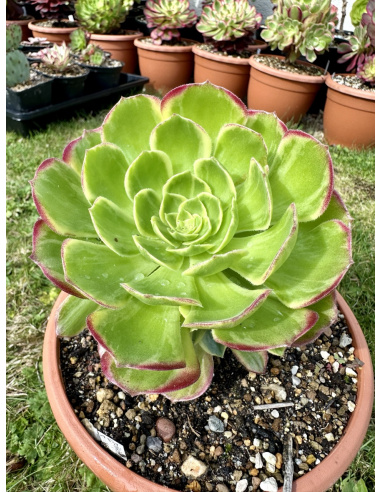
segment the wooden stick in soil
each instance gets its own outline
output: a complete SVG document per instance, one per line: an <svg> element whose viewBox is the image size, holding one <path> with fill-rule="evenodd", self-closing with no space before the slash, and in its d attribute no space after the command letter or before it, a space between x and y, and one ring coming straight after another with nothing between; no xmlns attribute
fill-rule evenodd
<svg viewBox="0 0 381 492"><path fill-rule="evenodd" d="M293 462L293 442L291 434L288 434L285 444L284 455L284 462L285 466L284 477L283 492L292 492L293 474L294 469Z"/></svg>

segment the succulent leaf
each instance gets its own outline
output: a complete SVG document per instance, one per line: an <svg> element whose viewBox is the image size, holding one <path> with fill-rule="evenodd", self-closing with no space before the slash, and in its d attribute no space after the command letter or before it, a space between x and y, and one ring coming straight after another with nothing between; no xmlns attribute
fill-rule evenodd
<svg viewBox="0 0 381 492"><path fill-rule="evenodd" d="M104 34L116 32L120 29L120 25L124 22L127 15L133 4L133 0L77 0L75 4L75 10L76 16L82 28L83 28L91 33L97 33Z"/></svg>
<svg viewBox="0 0 381 492"><path fill-rule="evenodd" d="M107 115L101 128L83 134L64 148L63 160L49 159L41 163L32 182L33 197L41 218L35 226L32 258L54 284L72 295L57 315L58 334L75 335L86 325L99 343L103 371L110 380L133 395L144 393L161 393L175 401L195 398L208 388L213 374L213 356L223 357L227 346L248 370L264 372L268 352L280 353L289 345L311 342L336 317L334 290L351 263L351 218L340 196L333 188L333 167L327 148L315 139L300 131L288 130L273 114L248 110L232 93L208 83L181 86L168 93L161 102L152 96L141 95L121 100Z"/></svg>

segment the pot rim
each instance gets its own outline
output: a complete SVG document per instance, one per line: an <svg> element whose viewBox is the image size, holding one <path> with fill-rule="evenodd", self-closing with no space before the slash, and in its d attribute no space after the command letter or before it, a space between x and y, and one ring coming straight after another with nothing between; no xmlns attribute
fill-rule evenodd
<svg viewBox="0 0 381 492"><path fill-rule="evenodd" d="M192 50L194 54L204 58L216 61L221 63L239 65L249 65L249 58L244 58L229 56L224 55L219 53L211 52L202 49L197 46L192 46Z"/></svg>
<svg viewBox="0 0 381 492"><path fill-rule="evenodd" d="M314 84L318 83L322 84L326 80L328 73L325 76L323 73L320 75L305 75L276 69L268 66L255 60L257 56L264 57L269 57L281 59L285 60L285 57L280 55L261 54L259 55L252 55L249 59L249 63L252 68L272 76L298 82L312 83ZM307 61L297 60L296 63L302 65L312 66L323 72L324 69Z"/></svg>
<svg viewBox="0 0 381 492"><path fill-rule="evenodd" d="M188 52L192 51L193 45L200 44L196 41L185 38L180 39L192 43L188 45L157 45L143 42L144 39L150 39L150 36L144 36L134 40L134 45L138 48L149 51L162 52L168 52L172 53L181 52Z"/></svg>
<svg viewBox="0 0 381 492"><path fill-rule="evenodd" d="M42 26L38 25L42 22L45 22L45 20L40 19L36 19L31 21L28 23L28 28L33 31L48 33L53 33L58 32L64 34L70 33L75 30L79 28L77 27L50 27Z"/></svg>
<svg viewBox="0 0 381 492"><path fill-rule="evenodd" d="M28 15L26 19L6 20L6 24L7 26L12 24L25 25L26 25L35 20L35 19L32 15Z"/></svg>
<svg viewBox="0 0 381 492"><path fill-rule="evenodd" d="M68 294L61 292L54 305L49 318L44 341L43 352L43 371L46 390L51 408L61 430L69 444L80 459L107 485L115 492L177 492L172 489L155 483L131 471L116 460L91 437L74 412L67 398L61 374L59 360L59 340L55 332L55 323L58 307ZM339 307L347 322L355 348L355 354L364 364L358 371L358 390L355 409L350 417L342 436L326 458L312 470L293 482L293 492L324 492L335 483L346 470L354 459L361 446L367 431L372 412L374 396L374 380L372 362L368 347L360 326L350 308L340 294L336 292L336 299ZM284 491L282 486L277 492Z"/></svg>
<svg viewBox="0 0 381 492"><path fill-rule="evenodd" d="M131 34L103 34L91 33L90 36L90 40L99 41L125 41L134 40L138 38L143 37L143 33L135 31L131 31Z"/></svg>
<svg viewBox="0 0 381 492"><path fill-rule="evenodd" d="M365 91L344 85L334 81L331 74L328 75L325 81L326 85L331 89L341 93L363 99L371 100L375 101L375 92ZM345 77L354 77L356 74L339 73L341 74L335 74Z"/></svg>

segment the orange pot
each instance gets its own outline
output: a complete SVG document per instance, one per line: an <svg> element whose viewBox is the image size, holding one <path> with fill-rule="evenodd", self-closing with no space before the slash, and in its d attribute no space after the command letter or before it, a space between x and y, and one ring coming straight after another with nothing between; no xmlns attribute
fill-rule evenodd
<svg viewBox="0 0 381 492"><path fill-rule="evenodd" d="M137 68L138 61L137 54L137 50L134 44L134 40L143 36L143 34L139 32L135 32L130 34L117 35L109 34L90 34L90 41L99 46L105 51L111 52L111 57L117 60L124 62L124 66L121 72L128 73L135 73Z"/></svg>
<svg viewBox="0 0 381 492"><path fill-rule="evenodd" d="M192 50L195 56L194 77L194 82L197 83L208 81L218 86L224 87L232 92L240 98L246 98L247 88L249 80L250 67L247 58L242 58L230 56L226 56L221 54L209 52L198 47L194 46Z"/></svg>
<svg viewBox="0 0 381 492"><path fill-rule="evenodd" d="M312 104L326 77L323 73L323 69L315 65L312 65L322 72L322 75L315 76L305 75L275 69L257 61L254 55L249 59L250 69L250 78L247 96L248 105L249 109L264 110L270 112L275 112L280 119L286 122L292 120L297 123L306 113ZM297 61L297 64L311 66L309 62ZM284 60L284 56L272 55L264 55L279 58Z"/></svg>
<svg viewBox="0 0 381 492"><path fill-rule="evenodd" d="M150 85L156 90L160 90L163 94L176 87L190 82L193 73L194 61L194 56L192 50L192 45L196 43L194 40L183 39L190 44L184 46L156 45L149 43L143 41L150 38L146 37L141 39L137 39L133 42L137 48L140 73L150 79Z"/></svg>
<svg viewBox="0 0 381 492"><path fill-rule="evenodd" d="M61 45L64 40L67 45L70 43L70 33L78 27L45 27L40 25L40 23L45 21L30 21L27 27L31 30L34 37L44 37L49 41Z"/></svg>
<svg viewBox="0 0 381 492"><path fill-rule="evenodd" d="M74 412L67 398L61 375L59 356L59 341L55 333L55 318L58 307L67 294L61 293L58 298L51 313L46 331L43 352L43 370L46 389L49 401L54 415L61 430L72 448L80 459L114 492L177 492L172 489L158 485L136 474L117 461L90 436ZM355 356L365 363L358 371L358 389L355 409L349 420L342 437L327 457L311 471L297 479L293 485L293 492L324 492L335 483L350 465L360 448L368 427L372 411L374 394L374 381L371 357L362 331L354 315L342 297L337 293L338 305L346 320L355 348Z"/></svg>
<svg viewBox="0 0 381 492"><path fill-rule="evenodd" d="M33 16L28 16L28 18L27 19L19 20L6 20L6 26L13 24L16 24L20 26L22 31L22 41L27 41L29 37L32 37L32 32L28 26L30 22L35 20Z"/></svg>
<svg viewBox="0 0 381 492"><path fill-rule="evenodd" d="M335 82L329 74L326 80L326 85L328 86L327 97L324 109L323 120L324 134L328 143L352 148L375 147L375 92L364 91L346 86ZM346 77L355 76L350 74L340 74Z"/></svg>

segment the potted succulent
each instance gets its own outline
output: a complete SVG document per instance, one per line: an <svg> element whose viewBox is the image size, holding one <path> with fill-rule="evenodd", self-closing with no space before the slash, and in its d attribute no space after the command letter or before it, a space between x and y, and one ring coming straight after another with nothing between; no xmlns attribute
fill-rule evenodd
<svg viewBox="0 0 381 492"><path fill-rule="evenodd" d="M329 47L334 35L334 31L338 21L336 7L331 6L331 0L317 1L299 0L295 1L288 0L278 1L274 14L265 20L265 27L260 36L269 43L271 49L277 48L283 52L285 56L269 55L253 55L249 62L251 67L248 91L248 107L270 111L276 111L278 116L285 121L292 120L296 122L305 114L313 102L326 77L323 69L312 64L318 54L324 53ZM302 54L307 61L297 61Z"/></svg>
<svg viewBox="0 0 381 492"><path fill-rule="evenodd" d="M148 77L153 88L164 93L173 88L189 82L193 73L194 62L193 58L192 47L196 42L192 40L181 38L179 29L194 25L197 19L195 12L189 8L189 0L148 0L145 5L144 12L148 28L152 29L149 36L134 41L138 51L140 74Z"/></svg>
<svg viewBox="0 0 381 492"><path fill-rule="evenodd" d="M29 111L50 104L52 96L52 82L45 77L37 74L34 70L30 70L30 66L25 54L18 49L22 35L21 27L15 23L6 27L6 84L7 88L6 99L6 103L7 109L18 112Z"/></svg>
<svg viewBox="0 0 381 492"><path fill-rule="evenodd" d="M353 35L345 42L338 46L338 51L343 56L337 62L342 63L349 63L345 70L355 73L348 74L328 75L326 82L328 88L326 104L324 110L323 124L325 137L330 144L338 144L350 147L358 148L375 145L375 14L375 0L369 0L366 6L366 10L363 14L359 25L355 27Z"/></svg>
<svg viewBox="0 0 381 492"><path fill-rule="evenodd" d="M31 0L31 4L35 6L36 11L41 15L42 20L36 20L32 21L27 25L35 37L46 37L51 43L61 44L62 42L69 43L70 39L69 37L71 32L78 27L76 22L67 18L72 14L72 10L70 4L67 0Z"/></svg>
<svg viewBox="0 0 381 492"><path fill-rule="evenodd" d="M74 63L71 54L70 49L63 40L61 45L55 44L50 48L46 48L38 52L40 61L32 64L33 68L53 80L53 101L54 103L81 96L84 92L85 85L85 81L89 73L89 69L80 66Z"/></svg>
<svg viewBox="0 0 381 492"><path fill-rule="evenodd" d="M32 34L28 26L30 21L34 20L34 17L30 15L27 15L26 11L23 6L14 0L6 0L6 25L16 24L20 26L22 30L22 40L27 40Z"/></svg>
<svg viewBox="0 0 381 492"><path fill-rule="evenodd" d="M92 92L107 89L119 85L120 73L124 65L121 61L112 59L109 54L103 50L97 45L93 43L88 43L89 36L83 30L79 29L71 33L71 38L70 49L74 52L75 62L81 66L89 69L89 74L86 80L86 85L89 92Z"/></svg>
<svg viewBox="0 0 381 492"><path fill-rule="evenodd" d="M204 44L192 48L195 55L195 70L194 81L198 83L208 80L215 84L223 86L241 98L246 97L250 68L248 60L252 53L252 48L254 44L254 34L262 19L262 15L256 11L255 7L249 4L248 0L215 0L211 2L205 2L200 19L195 28L204 36Z"/></svg>
<svg viewBox="0 0 381 492"><path fill-rule="evenodd" d="M111 53L112 58L122 61L124 64L122 71L128 73L134 73L137 67L137 54L136 49L133 43L135 39L142 37L142 33L134 31L124 31L121 26L133 4L133 0L78 0L75 5L75 11L77 20L82 28L90 33L90 40L102 48L102 49Z"/></svg>
<svg viewBox="0 0 381 492"><path fill-rule="evenodd" d="M60 295L50 319L44 346L44 377L52 409L63 432L80 457L114 491L149 492L167 490L131 472L96 444L76 417L67 400L60 376L57 337L73 337L87 327L99 345L103 375L130 395L163 394L172 402L197 398L208 389L214 373L213 356L222 357L227 347L251 371L264 372L268 350L278 353L286 346L311 342L336 318L335 289L351 264L351 218L334 186L333 166L327 147L306 133L288 129L274 114L249 110L233 93L209 83L183 85L169 92L161 101L154 96L140 95L123 99L110 111L101 127L85 133L65 147L62 159L49 158L40 165L31 183L33 198L41 218L35 223L32 258L53 283L68 294ZM354 321L352 334L356 341L356 355L366 362L358 377L363 397L357 403L350 428L333 454L334 466L319 464L315 472L298 479L298 490L315 492L331 485L344 471L360 447L368 425L372 407L372 368L361 332ZM350 309L339 296L339 306L348 321Z"/></svg>

